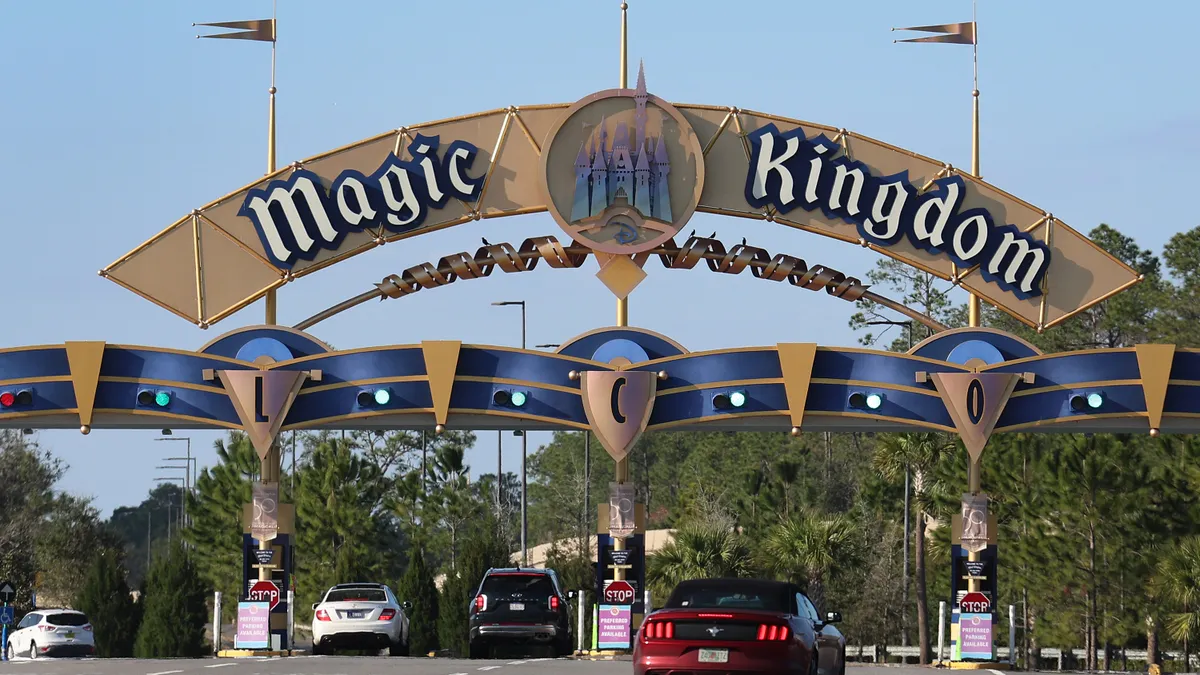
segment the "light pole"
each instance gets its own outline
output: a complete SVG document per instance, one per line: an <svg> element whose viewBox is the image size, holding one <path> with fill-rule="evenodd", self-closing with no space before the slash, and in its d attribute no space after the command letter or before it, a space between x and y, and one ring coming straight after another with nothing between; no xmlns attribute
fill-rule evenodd
<svg viewBox="0 0 1200 675"><path fill-rule="evenodd" d="M521 490L521 536L522 566L527 565L527 473L527 434L522 430L518 430L513 433L522 437ZM526 349L526 301L504 301L492 302L493 306L521 306L521 350Z"/></svg>
<svg viewBox="0 0 1200 675"><path fill-rule="evenodd" d="M190 437L182 437L167 436L155 438L154 440L172 442L181 441L186 443L186 457L170 457L165 459L165 461L185 461L187 471L185 474L185 491L190 495L194 484L193 479L195 472L197 459L193 458L190 449ZM186 511L185 516L186 521Z"/></svg>
<svg viewBox="0 0 1200 675"><path fill-rule="evenodd" d="M182 481L185 479L178 477L155 477L154 481L159 483L166 482ZM168 517L167 521L168 533L168 544L171 539L171 519L170 517L171 505L168 501ZM158 468L180 468L178 467L155 467Z"/></svg>
<svg viewBox="0 0 1200 675"><path fill-rule="evenodd" d="M502 459L502 431L497 430L497 475L496 494L497 516L498 523L503 518L502 511L502 482L503 478Z"/></svg>
<svg viewBox="0 0 1200 675"><path fill-rule="evenodd" d="M903 548L903 584L902 603L904 610L901 616L902 622L901 642L902 646L908 646L908 635L907 631L909 603L909 558L910 536L910 493L911 471L907 463L905 467L904 489L903 526L904 533ZM879 320L866 322L866 325L906 326L907 330L907 347L910 351L914 345L913 334L914 322L910 320L906 321ZM924 536L924 526L922 522L920 536Z"/></svg>

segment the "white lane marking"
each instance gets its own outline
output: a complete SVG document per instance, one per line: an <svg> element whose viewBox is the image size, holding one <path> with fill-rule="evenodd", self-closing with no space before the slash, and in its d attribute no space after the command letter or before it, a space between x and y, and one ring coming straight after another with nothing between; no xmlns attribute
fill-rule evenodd
<svg viewBox="0 0 1200 675"><path fill-rule="evenodd" d="M453 673L449 675L467 675L467 673Z"/></svg>
<svg viewBox="0 0 1200 675"><path fill-rule="evenodd" d="M998 670L990 669L989 668L989 672L993 673L995 675L1004 675L1004 673Z"/></svg>
<svg viewBox="0 0 1200 675"><path fill-rule="evenodd" d="M232 666L237 664L234 663L219 663L221 664L208 665L204 668L216 668L227 667Z"/></svg>
<svg viewBox="0 0 1200 675"><path fill-rule="evenodd" d="M503 667L499 665L495 665L493 666L486 666L478 668L477 670L482 671L488 671L496 669Z"/></svg>
<svg viewBox="0 0 1200 675"><path fill-rule="evenodd" d="M516 661L510 662L506 665L523 665L529 662L526 660L518 660Z"/></svg>
<svg viewBox="0 0 1200 675"><path fill-rule="evenodd" d="M168 671L162 671L154 673L149 673L146 675L172 675L184 672L181 670L172 670Z"/></svg>

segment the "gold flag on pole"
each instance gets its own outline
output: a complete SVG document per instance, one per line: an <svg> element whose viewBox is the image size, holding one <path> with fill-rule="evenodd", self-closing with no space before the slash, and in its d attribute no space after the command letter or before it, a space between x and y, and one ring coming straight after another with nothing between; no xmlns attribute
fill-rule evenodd
<svg viewBox="0 0 1200 675"><path fill-rule="evenodd" d="M905 42L917 43L922 42L929 43L976 44L976 26L975 21L958 23L920 26L911 27L893 28L893 32L898 30L939 33L935 35L899 40L894 40L894 43Z"/></svg>
<svg viewBox="0 0 1200 675"><path fill-rule="evenodd" d="M229 39L237 39L270 42L276 42L275 19L206 23L195 23L191 25L233 29L243 29L238 32L221 33L209 35L197 35L196 38Z"/></svg>

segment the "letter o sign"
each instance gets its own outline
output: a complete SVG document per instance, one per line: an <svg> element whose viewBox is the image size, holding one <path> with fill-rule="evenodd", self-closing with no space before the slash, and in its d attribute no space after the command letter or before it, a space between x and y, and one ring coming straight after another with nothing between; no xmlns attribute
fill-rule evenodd
<svg viewBox="0 0 1200 675"><path fill-rule="evenodd" d="M985 403L984 387L979 379L973 379L966 390L966 409L968 417L971 423L977 425L983 418Z"/></svg>

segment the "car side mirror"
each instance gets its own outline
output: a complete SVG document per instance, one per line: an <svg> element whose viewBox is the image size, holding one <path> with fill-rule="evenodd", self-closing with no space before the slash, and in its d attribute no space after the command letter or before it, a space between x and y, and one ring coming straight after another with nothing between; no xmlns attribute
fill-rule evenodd
<svg viewBox="0 0 1200 675"><path fill-rule="evenodd" d="M842 621L842 617L840 613L836 612L827 612L825 623L830 624L838 623Z"/></svg>
<svg viewBox="0 0 1200 675"><path fill-rule="evenodd" d="M412 608L412 604L408 601L405 601L401 603L401 607L405 612L409 612Z"/></svg>
<svg viewBox="0 0 1200 675"><path fill-rule="evenodd" d="M316 611L319 606L320 603L313 603L312 608L313 611Z"/></svg>

